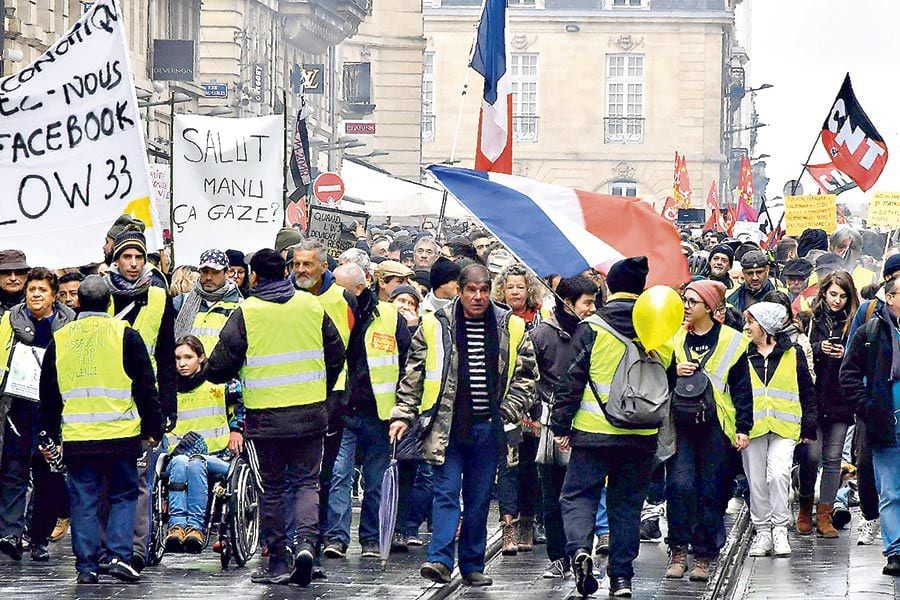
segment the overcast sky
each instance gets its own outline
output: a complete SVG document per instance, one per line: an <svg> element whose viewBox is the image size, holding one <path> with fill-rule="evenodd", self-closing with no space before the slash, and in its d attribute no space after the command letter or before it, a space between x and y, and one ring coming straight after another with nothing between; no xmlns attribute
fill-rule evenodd
<svg viewBox="0 0 900 600"><path fill-rule="evenodd" d="M755 155L767 153L768 197L780 196L785 182L796 177L828 113L846 72L850 72L854 90L860 103L888 145L889 157L886 167L875 187L865 194L855 189L841 194L838 200L853 203L864 202L873 191L900 191L900 75L897 64L900 57L900 0L743 0L751 10L750 69L747 87L758 87L764 83L774 84L774 88L757 93L757 107L761 121L769 125L760 129ZM811 160L812 164L825 163L828 157L820 142ZM805 193L815 193L817 188L807 173L802 181Z"/></svg>

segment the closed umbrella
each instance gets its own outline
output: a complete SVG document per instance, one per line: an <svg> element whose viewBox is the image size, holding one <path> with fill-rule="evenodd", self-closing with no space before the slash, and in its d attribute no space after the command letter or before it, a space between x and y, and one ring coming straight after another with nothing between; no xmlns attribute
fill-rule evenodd
<svg viewBox="0 0 900 600"><path fill-rule="evenodd" d="M396 458L396 442L393 443L391 461L383 476L381 490L381 499L379 511L379 535L381 564L382 570L386 570L386 564L390 553L393 536L396 524L399 494L399 470Z"/></svg>

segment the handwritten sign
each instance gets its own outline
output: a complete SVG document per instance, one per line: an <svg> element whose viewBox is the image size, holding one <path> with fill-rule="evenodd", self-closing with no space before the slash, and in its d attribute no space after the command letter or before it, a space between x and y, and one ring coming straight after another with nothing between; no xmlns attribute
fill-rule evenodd
<svg viewBox="0 0 900 600"><path fill-rule="evenodd" d="M867 226L887 230L900 227L900 193L886 192L878 192L873 194L869 206L869 211L867 221Z"/></svg>
<svg viewBox="0 0 900 600"><path fill-rule="evenodd" d="M22 343L17 343L14 347L5 388L6 394L24 398L35 402L39 401L39 385L40 375L45 349L32 346Z"/></svg>
<svg viewBox="0 0 900 600"><path fill-rule="evenodd" d="M800 235L806 229L821 229L830 234L837 230L836 207L836 196L832 194L821 195L785 196L785 212L786 234L792 236Z"/></svg>
<svg viewBox="0 0 900 600"><path fill-rule="evenodd" d="M0 247L22 249L31 264L55 268L84 265L102 259L101 245L109 227L122 212L142 212L152 217L146 155L139 112L124 31L124 17L116 0L97 1L71 28L35 61L16 73L0 79L0 171L4 179L0 191ZM156 236L149 236L148 245L155 250Z"/></svg>
<svg viewBox="0 0 900 600"><path fill-rule="evenodd" d="M310 210L309 228L307 234L308 238L317 239L327 247L332 256L336 257L346 250L355 246L356 238L353 232L355 222L360 223L363 227L367 226L369 216L363 213L337 210L316 205L311 205Z"/></svg>
<svg viewBox="0 0 900 600"><path fill-rule="evenodd" d="M230 247L248 252L271 246L284 220L283 195L284 135L282 116L272 116L238 119L176 114L173 156L173 235L176 251L175 255L178 264L196 264L205 249Z"/></svg>

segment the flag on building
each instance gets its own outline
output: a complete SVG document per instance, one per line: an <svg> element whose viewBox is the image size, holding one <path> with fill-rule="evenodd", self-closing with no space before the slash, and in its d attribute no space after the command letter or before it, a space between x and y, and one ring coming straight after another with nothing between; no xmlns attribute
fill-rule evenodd
<svg viewBox="0 0 900 600"><path fill-rule="evenodd" d="M299 225L305 230L307 225L307 213L306 200L311 179L309 156L310 156L307 123L309 109L304 96L301 95L301 106L297 117L289 164L291 173L295 188L293 192L289 194L285 208L285 218L288 225Z"/></svg>
<svg viewBox="0 0 900 600"><path fill-rule="evenodd" d="M707 211L709 216L704 226L705 230L725 232L727 228L720 209L720 202L717 189L716 182L712 181L707 198Z"/></svg>
<svg viewBox="0 0 900 600"><path fill-rule="evenodd" d="M754 195L754 188L752 170L749 159L746 155L742 155L741 160L738 183L738 195L737 206L735 216L735 221L743 221L758 222L758 211L752 207Z"/></svg>
<svg viewBox="0 0 900 600"><path fill-rule="evenodd" d="M478 30L475 50L470 66L484 77L483 99L479 119L475 160L476 170L499 172L510 174L512 169L512 87L508 70L505 39L506 11L506 0L486 0Z"/></svg>
<svg viewBox="0 0 900 600"><path fill-rule="evenodd" d="M613 263L625 257L644 255L648 257L650 270L647 285L679 285L691 279L686 259L681 251L679 234L671 224L655 213L651 205L636 198L596 194L510 175L431 165L428 169L432 175L522 261L542 277L553 272L572 277L591 267L605 273Z"/></svg>
<svg viewBox="0 0 900 600"><path fill-rule="evenodd" d="M848 176L864 191L868 191L875 183L886 165L888 154L887 145L859 104L853 91L848 72L824 123L821 135L822 142L834 166Z"/></svg>

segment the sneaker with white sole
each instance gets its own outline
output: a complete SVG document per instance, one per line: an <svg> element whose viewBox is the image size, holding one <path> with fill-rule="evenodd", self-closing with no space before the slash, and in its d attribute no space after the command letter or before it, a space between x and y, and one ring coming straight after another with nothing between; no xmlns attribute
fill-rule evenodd
<svg viewBox="0 0 900 600"><path fill-rule="evenodd" d="M859 528L859 536L857 540L857 545L872 545L880 536L880 526L878 518L871 520L863 520Z"/></svg>
<svg viewBox="0 0 900 600"><path fill-rule="evenodd" d="M779 527L774 527L772 531L773 545L773 554L777 557L787 557L791 555L791 549L788 538L788 532L786 527L783 526Z"/></svg>
<svg viewBox="0 0 900 600"><path fill-rule="evenodd" d="M754 557L764 557L769 555L773 550L773 541L772 532L768 530L762 530L764 531L759 531L753 541L749 550L749 556Z"/></svg>
<svg viewBox="0 0 900 600"><path fill-rule="evenodd" d="M547 568L541 576L545 579L565 579L570 573L568 565L564 559L557 559L549 564Z"/></svg>

